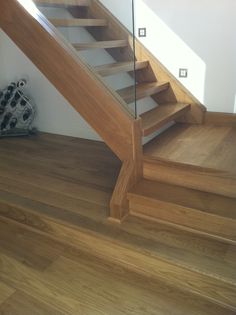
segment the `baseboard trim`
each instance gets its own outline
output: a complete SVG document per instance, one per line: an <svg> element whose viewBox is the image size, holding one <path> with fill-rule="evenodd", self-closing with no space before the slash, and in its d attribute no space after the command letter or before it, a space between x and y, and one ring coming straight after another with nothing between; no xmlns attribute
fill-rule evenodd
<svg viewBox="0 0 236 315"><path fill-rule="evenodd" d="M212 112L207 112L205 116L205 124L211 124L223 126L236 126L236 114L230 113Z"/></svg>

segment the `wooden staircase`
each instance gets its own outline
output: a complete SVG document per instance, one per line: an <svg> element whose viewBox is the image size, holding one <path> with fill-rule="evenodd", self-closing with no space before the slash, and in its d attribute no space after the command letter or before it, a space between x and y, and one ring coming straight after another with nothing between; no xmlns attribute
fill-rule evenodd
<svg viewBox="0 0 236 315"><path fill-rule="evenodd" d="M113 92L113 94L118 94L127 105L137 100L145 99L147 97L151 97L156 101L158 105L163 105L141 115L143 135L146 136L155 132L168 123L182 117L188 121L187 113L192 113L191 115L196 122L202 123L205 109L192 95L181 86L177 82L167 71L164 72L168 74L164 81L159 72L155 73L156 70L151 65L148 58L145 60L138 56L146 52L143 46L143 52L139 51L140 43L138 47L137 60L134 66L132 47L130 42L132 35L97 1L78 1L77 3L69 1L58 1L36 1L37 5L55 7L60 6L67 7L74 18L70 19L62 19L50 18L49 20L55 27L88 27L88 31L93 35L96 40L95 42L81 43L72 43L73 47L78 51L94 49L106 49L117 62L112 64L108 64L92 67L92 71L103 77L124 72L129 72L133 77L134 67L136 72L137 83L135 92L134 86L130 86ZM191 106L199 108L197 114L192 110ZM82 12L77 8L87 8ZM118 39L116 33L120 35ZM155 63L160 64L155 59Z"/></svg>
<svg viewBox="0 0 236 315"><path fill-rule="evenodd" d="M235 214L236 204L236 180L234 176L210 169L197 167L154 158L143 155L142 138L151 135L172 123L203 124L206 109L168 71L140 42L136 41L136 61L133 61L132 35L97 0L36 0L37 5L67 8L72 17L68 19L46 18L39 12L36 19L16 1L9 3L3 3L0 24L4 30L99 134L123 163L111 201L110 221L120 223L124 220L139 220L140 229L153 229L153 235L160 224L164 230L173 231L179 235L188 235L188 239L203 239L215 248L235 251L236 233L236 218ZM188 292L223 308L226 314L236 314L236 283L232 265L227 266L229 271L225 270L222 262L217 262L213 273L210 267L214 263L214 259L202 259L197 256L181 256L176 247L172 253L169 247L167 255L161 245L158 252L155 247L156 242L149 242L142 236L138 246L129 234L125 243L120 233L101 237L93 230L86 239L86 234L91 227L75 227L76 220L68 223L69 228L64 226L65 216L54 218L56 211L45 213L36 202L28 206L26 200L7 194L1 194L1 215L19 222L21 217L39 221L46 230L41 232L65 237L67 242L83 240L86 248L93 251L94 247L90 244L98 242L104 251L102 255L110 260L113 254L119 264L158 281L166 281L169 285ZM58 32L55 27L85 27L95 40L87 43L68 43ZM104 49L115 59L113 63L94 66L85 63L80 56L80 51ZM131 77L136 79L135 86L129 86L116 90L109 88L103 78L121 73L129 73ZM131 114L129 105L136 100L142 100L149 96L156 102L156 106L137 117ZM33 38L37 33L39 41L44 44L39 46L34 41L29 45L25 40L26 33ZM118 251L123 253L127 261L119 256ZM37 214L34 207L43 212ZM109 230L105 224L101 229ZM97 249L95 255L101 255ZM112 249L109 242L114 242ZM198 257L202 263L197 263Z"/></svg>

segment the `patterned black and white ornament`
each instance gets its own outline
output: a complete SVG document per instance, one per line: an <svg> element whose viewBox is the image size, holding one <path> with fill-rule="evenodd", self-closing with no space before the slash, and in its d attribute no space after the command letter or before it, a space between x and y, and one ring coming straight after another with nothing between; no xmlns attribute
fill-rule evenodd
<svg viewBox="0 0 236 315"><path fill-rule="evenodd" d="M32 126L36 113L36 108L32 101L24 93L24 89L27 83L26 79L20 79L17 83L13 82L8 85L4 90L0 91L0 135L13 135L17 133L17 132L29 134L33 130Z"/></svg>

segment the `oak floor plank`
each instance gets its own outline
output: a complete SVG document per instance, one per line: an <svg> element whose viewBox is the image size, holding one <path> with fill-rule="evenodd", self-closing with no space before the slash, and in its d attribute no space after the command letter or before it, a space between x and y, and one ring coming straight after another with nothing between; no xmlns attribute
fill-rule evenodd
<svg viewBox="0 0 236 315"><path fill-rule="evenodd" d="M3 222L0 217L0 252L12 257L25 265L38 270L43 270L49 266L54 260L56 260L63 250L64 249L56 245L52 246L49 241L45 242L42 242L42 237L41 239L33 233L22 228L7 224Z"/></svg>
<svg viewBox="0 0 236 315"><path fill-rule="evenodd" d="M105 222L108 200L111 193L116 172L119 168L119 163L102 143L80 140L68 137L63 137L43 134L35 138L19 139L3 139L0 155L0 211L3 222L25 225L25 228L37 231L38 235L42 234L50 236L52 242L59 241L98 256L103 262L105 258L107 263L100 263L94 257L94 267L98 262L103 270L111 270L111 264L116 270L122 270L128 266L129 273L137 272L148 278L152 277L159 284L160 280L169 284L162 287L164 292L169 285L172 292L178 291L178 299L184 301L180 296L191 294L182 292L183 288L195 293L202 295L202 289L210 297L214 299L220 298L224 302L233 304L232 299L236 277L234 271L236 267L235 252L230 245L198 236L162 224L158 224L131 217L120 226L115 226ZM6 284L31 296L32 292L29 287L33 286L33 298L41 300L47 305L54 295L53 305L58 311L74 313L78 306L78 300L76 292L71 305L69 300L70 292L68 288L68 298L63 302L64 293L60 291L53 295L55 285L49 284L51 294L46 290L46 298L43 291L48 287L47 279L42 278L42 273L46 267L46 272L63 259L84 265L88 265L85 261L81 262L81 253L72 255L60 246L50 253L50 247L54 244L39 238L33 241L33 235L12 229L7 233L4 227L0 232L2 236L2 255L26 270L36 277L36 287L40 286L43 281L43 289L34 289L34 283L22 288L15 279L10 279L10 271L8 278L1 278ZM200 304L206 303L213 305L198 298ZM164 305L165 314L171 312ZM220 314L221 308L216 308L216 314ZM4 265L0 257L0 269ZM161 290L156 288L158 296ZM40 243L45 244L45 253L43 247ZM8 234L10 243L7 244Z"/></svg>
<svg viewBox="0 0 236 315"><path fill-rule="evenodd" d="M83 228L89 232L98 233L101 237L105 237L112 242L115 240L132 249L146 253L159 259L163 259L199 272L207 274L217 278L221 278L225 281L236 283L236 276L234 270L236 267L236 262L225 263L224 258L230 247L230 245L219 242L213 241L203 237L197 237L190 233L183 232L173 228L169 228L163 224L154 224L150 222L141 221L136 218L130 218L122 225L118 228L108 224L97 221L96 218L91 219L86 213L80 215L57 208L53 208L33 201L17 197L12 198L10 194L0 192L0 199L6 201L5 205L1 200L1 208L0 213L5 216L34 227L45 232L49 232L52 228L47 224L43 218L45 215L54 220L58 220L63 223Z"/></svg>
<svg viewBox="0 0 236 315"><path fill-rule="evenodd" d="M5 168L10 167L26 174L31 174L35 175L40 174L53 178L64 181L66 183L68 182L76 185L80 185L104 191L105 192L112 192L112 188L115 184L115 180L118 174L118 168L114 168L110 168L109 172L98 168L93 170L83 169L84 167L78 168L78 164L74 169L68 168L63 165L54 164L52 163L49 165L46 163L32 159L27 158L29 155L22 157L19 156L16 158L12 156L5 152L0 152L0 168ZM113 169L113 173L111 170Z"/></svg>
<svg viewBox="0 0 236 315"><path fill-rule="evenodd" d="M69 212L80 213L86 212L88 217L92 219L103 220L107 217L107 207L91 202L73 198L68 196L56 193L43 188L36 187L32 185L15 180L4 177L5 178L0 178L0 190L18 195L33 201L40 202L40 203L61 209L68 210Z"/></svg>
<svg viewBox="0 0 236 315"><path fill-rule="evenodd" d="M39 232L46 233L54 239L60 239L67 244L73 245L81 250L91 253L116 265L122 266L134 272L141 274L146 277L150 277L157 282L162 281L179 289L193 293L220 305L223 305L235 310L235 286L231 279L223 279L212 274L198 271L193 269L184 268L183 264L180 266L172 261L168 261L160 257L158 259L153 255L147 255L146 245L149 243L143 243L144 248L137 250L129 247L123 243L119 243L116 239L107 239L96 234L77 228L62 225L44 217L44 220L41 216L41 225L46 228Z"/></svg>
<svg viewBox="0 0 236 315"><path fill-rule="evenodd" d="M20 306L21 309L32 310L40 302L39 309L48 310L48 305L59 314L108 315L141 315L145 314L154 315L164 315L168 314L177 315L223 315L233 315L233 311L224 310L220 307L178 290L169 287L161 283L155 284L150 280L145 279L123 269L115 269L113 265L108 265L90 257L90 260L82 260L78 252L77 258L73 260L62 256L57 260L45 272L40 272L33 270L9 257L0 253L1 268L0 269L0 279L22 292ZM19 298L16 293L12 300Z"/></svg>
<svg viewBox="0 0 236 315"><path fill-rule="evenodd" d="M0 306L0 314L3 315L58 315L67 315L68 313L63 312L63 313L50 306L50 304L46 304L39 300L35 298L33 298L29 295L22 292L18 290L8 299L1 305Z"/></svg>
<svg viewBox="0 0 236 315"><path fill-rule="evenodd" d="M1 313L1 306L3 302L4 304L4 301L8 299L13 293L14 295L15 289L11 288L13 287L8 286L1 281L0 282L0 315Z"/></svg>
<svg viewBox="0 0 236 315"><path fill-rule="evenodd" d="M57 193L73 198L90 202L107 207L110 200L111 193L107 191L103 191L100 189L86 185L82 183L74 183L50 176L46 173L40 172L42 173L37 172L33 173L30 171L26 172L28 168L23 166L22 163L18 168L13 161L8 161L4 164L4 168L0 168L0 176L4 183L4 178L11 180L19 181L25 184L29 184L35 187L44 187L47 191L51 191ZM1 165L3 165L3 159L1 159ZM44 184L47 183L47 186Z"/></svg>

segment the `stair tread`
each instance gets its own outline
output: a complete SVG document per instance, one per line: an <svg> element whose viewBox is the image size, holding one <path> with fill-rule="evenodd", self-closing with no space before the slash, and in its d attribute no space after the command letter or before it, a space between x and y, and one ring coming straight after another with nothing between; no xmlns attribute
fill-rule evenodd
<svg viewBox="0 0 236 315"><path fill-rule="evenodd" d="M141 83L136 85L136 94L135 92L134 85L116 91L123 98L126 103L131 103L136 100L135 99L135 93L136 95L136 99L138 100L146 97L151 96L160 92L168 89L169 87L169 82L155 82L151 83Z"/></svg>
<svg viewBox="0 0 236 315"><path fill-rule="evenodd" d="M74 43L72 44L74 48L75 48L78 50L97 49L105 49L114 48L125 47L128 45L128 41L126 40L110 40L108 41L100 41L84 43Z"/></svg>
<svg viewBox="0 0 236 315"><path fill-rule="evenodd" d="M221 216L225 216L231 219L236 220L236 199L231 198L196 190L190 188L186 188L169 184L144 179L138 183L129 194L138 194L149 198L161 200L172 203L181 205L187 207L189 207L217 215ZM227 200L228 208L222 207ZM168 196L166 193L168 190Z"/></svg>
<svg viewBox="0 0 236 315"><path fill-rule="evenodd" d="M53 18L49 18L51 19L47 19L56 27L94 27L103 26L107 26L107 20L103 19L85 19L75 18L67 19Z"/></svg>
<svg viewBox="0 0 236 315"><path fill-rule="evenodd" d="M134 63L133 61L130 61L126 62L118 62L110 64L103 65L95 67L94 68L95 71L102 76L106 76L122 72L125 72L134 71ZM135 66L135 70L138 70L143 69L147 67L149 63L148 61L136 61Z"/></svg>
<svg viewBox="0 0 236 315"><path fill-rule="evenodd" d="M89 6L90 4L90 0L34 0L35 3L40 6L60 6L64 7L71 6Z"/></svg>
<svg viewBox="0 0 236 315"><path fill-rule="evenodd" d="M230 264L216 260L215 255L223 256L227 248L215 241L193 236L189 233L180 233L173 228L169 228L164 225L158 224L153 225L147 221L143 220L139 223L137 218L129 217L127 221L116 230L114 226L104 223L93 222L80 215L73 212L66 212L39 202L0 190L1 201L0 205L9 204L7 213L1 205L0 212L11 219L10 208L29 211L29 220L23 215L18 214L18 218L27 224L32 224L37 229L46 229L45 232L50 231L49 227L43 224L44 216L49 217L58 224L68 225L69 229L74 227L74 234L81 226L83 234L88 229L94 232L90 235L98 239L101 234L104 241L113 242L113 246L120 246L132 256L135 250L138 256L146 257L145 262L146 267L152 274L153 264L155 259L155 269L159 274L154 277L160 277L168 283L177 287L185 284L185 277L190 281L190 276L195 286L193 294L196 290L201 296L213 294L209 288L214 287L213 300L217 298L218 293L214 293L218 290L222 293L223 301L221 304L235 308L235 287L236 283L234 263ZM209 246L209 249L204 248L202 257L194 253L194 250L201 251L204 245ZM36 216L43 216L41 222L37 222ZM186 285L189 290L191 286L186 280ZM150 234L156 234L154 240ZM139 228L141 224L142 227L141 234ZM121 227L123 233L118 232ZM188 239L190 243L188 247L187 243ZM173 284L171 278L174 277ZM17 214L17 210L13 212Z"/></svg>
<svg viewBox="0 0 236 315"><path fill-rule="evenodd" d="M140 115L142 122L143 135L146 136L152 133L162 127L167 123L172 121L177 118L184 115L184 114L190 110L191 106L190 104L178 103L169 103L167 104L159 105L159 106L151 110Z"/></svg>
<svg viewBox="0 0 236 315"><path fill-rule="evenodd" d="M190 230L196 233L206 235L210 237L217 238L223 241L236 244L236 199L196 190L150 180L142 179L128 194L128 199L136 204L132 206L134 213L149 216L153 219L165 221L169 224L173 224L182 229Z"/></svg>

